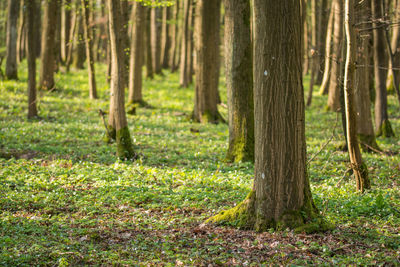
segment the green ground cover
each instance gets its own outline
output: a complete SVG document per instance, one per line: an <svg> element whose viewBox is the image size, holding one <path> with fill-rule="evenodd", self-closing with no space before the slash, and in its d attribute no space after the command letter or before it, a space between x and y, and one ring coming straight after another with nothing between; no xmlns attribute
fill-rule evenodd
<svg viewBox="0 0 400 267"><path fill-rule="evenodd" d="M20 81L1 81L0 87L0 266L16 266L137 265L258 265L262 264L329 265L347 264L368 265L400 265L400 155L363 154L370 171L373 189L363 194L356 193L354 180L346 174L349 166L347 154L336 149L343 140L340 124L336 129L334 139L308 165L315 203L326 218L336 225L336 229L327 233L294 235L291 231L256 233L229 228L199 225L207 218L240 202L250 190L254 169L251 163L232 164L224 161L228 140L228 125L204 125L192 123L186 119L193 107L193 88L179 89L178 74L168 74L144 82L144 97L154 108L139 109L136 116L128 115L129 127L140 159L134 162L118 161L115 155L116 147L102 142L105 131L97 109L107 110L109 94L105 78L105 65L96 66L100 100L88 100L88 89L86 71L56 74L57 91L41 93L39 104L40 119L30 121L26 120L26 69L24 64L20 69ZM309 159L331 138L337 115L325 110L326 97L315 94L312 107L306 110L306 128ZM400 137L400 112L394 96L390 96L390 115L394 131ZM378 138L380 147L388 151L400 151L400 138ZM225 85L221 80L222 100L226 102ZM227 118L227 110L221 106L221 113Z"/></svg>

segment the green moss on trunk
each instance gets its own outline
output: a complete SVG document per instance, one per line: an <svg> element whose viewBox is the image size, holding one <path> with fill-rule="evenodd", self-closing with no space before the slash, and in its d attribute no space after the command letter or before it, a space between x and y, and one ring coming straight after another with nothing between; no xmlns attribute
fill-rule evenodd
<svg viewBox="0 0 400 267"><path fill-rule="evenodd" d="M108 125L106 131L107 131L105 136L104 138L104 142L108 144L109 144L113 143L116 139L116 130L110 125Z"/></svg>
<svg viewBox="0 0 400 267"><path fill-rule="evenodd" d="M245 140L245 136L241 136L240 138L236 138L230 143L226 158L228 160L226 161L235 162L240 162L247 161L254 162L254 139L250 140ZM253 145L249 144L252 142Z"/></svg>
<svg viewBox="0 0 400 267"><path fill-rule="evenodd" d="M118 157L123 160L133 160L137 158L137 156L134 150L133 146L128 127L125 127L121 129L116 131L117 154Z"/></svg>
<svg viewBox="0 0 400 267"><path fill-rule="evenodd" d="M374 135L370 135L358 134L358 138L360 143L360 145L363 151L368 153L372 152L376 152L376 150L380 151L381 150L378 145L376 141L376 139Z"/></svg>
<svg viewBox="0 0 400 267"><path fill-rule="evenodd" d="M381 126L377 131L376 137L377 136L390 137L394 137L395 135L389 120L384 120Z"/></svg>

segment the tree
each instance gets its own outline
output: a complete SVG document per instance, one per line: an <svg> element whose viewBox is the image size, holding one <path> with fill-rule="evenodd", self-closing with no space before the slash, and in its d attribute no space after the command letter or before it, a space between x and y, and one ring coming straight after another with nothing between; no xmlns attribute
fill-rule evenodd
<svg viewBox="0 0 400 267"><path fill-rule="evenodd" d="M19 11L20 1L18 0L8 0L8 9L7 26L6 45L7 49L6 62L6 75L7 79L18 79L17 64L17 28Z"/></svg>
<svg viewBox="0 0 400 267"><path fill-rule="evenodd" d="M43 90L52 90L55 86L54 78L55 62L55 39L57 18L56 17L57 9L59 4L59 0L49 0L44 2L45 7L44 10L43 22L42 43L41 53L40 76L40 83L39 88Z"/></svg>
<svg viewBox="0 0 400 267"><path fill-rule="evenodd" d="M173 24L171 28L171 46L169 60L169 64L171 71L171 72L175 72L177 68L176 60L179 42L178 35L178 26L179 10L180 4L179 6L180 1L176 0L175 2L173 18Z"/></svg>
<svg viewBox="0 0 400 267"><path fill-rule="evenodd" d="M199 122L206 122L217 123L223 120L217 109L218 99L219 60L219 41L220 15L221 0L215 0L211 1L207 0L200 0L196 2L195 40L196 58L196 69L195 102L193 114L193 120Z"/></svg>
<svg viewBox="0 0 400 267"><path fill-rule="evenodd" d="M34 118L38 116L36 101L37 103L36 90L36 48L35 35L37 34L35 26L36 12L36 1L26 1L26 9L27 17L26 15L27 38L27 50L28 72L28 119Z"/></svg>
<svg viewBox="0 0 400 267"><path fill-rule="evenodd" d="M74 38L74 48L72 56L72 64L74 68L79 69L84 69L84 63L86 59L85 41L84 38L84 27L83 29L84 20L82 14L82 9L81 9L79 4L79 0L78 0L76 12L77 12L76 31Z"/></svg>
<svg viewBox="0 0 400 267"><path fill-rule="evenodd" d="M328 92L328 88L327 86L329 81L331 69L330 70L331 64L331 50L332 46L331 42L332 38L332 33L334 25L333 21L334 17L334 11L335 11L334 7L335 1L332 1L332 5L328 21L326 37L325 46L325 63L323 75L322 79L319 93L320 95L327 94Z"/></svg>
<svg viewBox="0 0 400 267"><path fill-rule="evenodd" d="M97 99L97 93L95 76L95 72L93 52L93 37L92 30L89 24L90 10L90 4L89 0L82 0L82 5L84 36L86 48L86 56L88 69L89 87L89 97L92 99Z"/></svg>
<svg viewBox="0 0 400 267"><path fill-rule="evenodd" d="M161 40L162 14L162 10L160 7L156 7L151 9L151 41L152 59L153 69L156 74L160 74L162 73L161 62Z"/></svg>
<svg viewBox="0 0 400 267"><path fill-rule="evenodd" d="M144 104L142 93L142 76L143 54L143 42L145 29L146 9L142 4L136 2L133 7L132 14L134 18L134 23L132 27L132 37L131 48L130 61L129 84L129 95L128 100L129 104L132 104L132 108L127 112L134 114L135 112L135 104Z"/></svg>
<svg viewBox="0 0 400 267"><path fill-rule="evenodd" d="M145 39L145 43L146 63L146 77L150 79L153 79L154 75L153 64L152 56L151 37L152 36L151 31L151 8L148 7L146 12Z"/></svg>
<svg viewBox="0 0 400 267"><path fill-rule="evenodd" d="M65 0L64 4L62 5L61 18L61 58L65 64L66 60L67 62L68 54L68 46L70 45L70 41L71 21L71 12L72 6L71 1L73 0Z"/></svg>
<svg viewBox="0 0 400 267"><path fill-rule="evenodd" d="M357 189L362 192L366 189L370 188L370 182L368 176L368 171L367 166L363 162L357 138L356 115L354 107L354 97L356 62L356 38L354 25L355 23L355 4L354 0L345 0L345 27L347 48L344 79L344 89L346 120L346 129L348 149L350 161L354 176L355 176Z"/></svg>
<svg viewBox="0 0 400 267"><path fill-rule="evenodd" d="M184 87L188 87L189 83L189 74L187 73L188 69L188 59L189 55L188 55L189 33L189 16L191 5L191 0L184 0L183 13L184 11L183 24L183 28L182 30L183 36L181 40L182 44L181 45L181 50L180 71L180 86Z"/></svg>
<svg viewBox="0 0 400 267"><path fill-rule="evenodd" d="M169 58L171 46L171 38L170 34L171 28L170 22L171 18L171 11L172 11L171 7L164 7L163 10L162 37L162 49L161 53L162 67L164 68L168 68L169 66Z"/></svg>
<svg viewBox="0 0 400 267"><path fill-rule="evenodd" d="M254 0L253 10L254 18L254 67L253 72L254 78L255 124L255 178L252 190L244 201L233 209L223 212L208 220L208 222L225 223L232 223L241 228L254 229L258 231L265 231L270 228L290 227L300 231L307 231L324 230L325 226L320 218L307 225L318 214L312 199L306 165L305 119L304 104L304 95L302 81L302 64L301 39L302 33L300 1L296 0L286 0L277 2L273 0Z"/></svg>
<svg viewBox="0 0 400 267"><path fill-rule="evenodd" d="M254 161L254 108L253 97L252 52L250 17L250 2L247 0L224 0L225 10L225 68L228 97L229 121L229 147L227 155L227 159L233 161Z"/></svg>
<svg viewBox="0 0 400 267"><path fill-rule="evenodd" d="M111 72L111 94L108 126L109 137L114 138L117 144L117 156L122 159L136 159L136 154L134 151L131 138L128 127L125 110L125 99L124 76L125 72L124 49L122 27L120 1L118 0L107 0L108 6L110 39L112 63Z"/></svg>

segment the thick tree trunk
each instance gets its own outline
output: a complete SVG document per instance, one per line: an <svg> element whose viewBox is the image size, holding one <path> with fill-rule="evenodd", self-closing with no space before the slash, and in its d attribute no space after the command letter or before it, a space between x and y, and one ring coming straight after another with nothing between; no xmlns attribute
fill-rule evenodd
<svg viewBox="0 0 400 267"><path fill-rule="evenodd" d="M176 59L177 55L179 42L178 35L178 28L179 10L180 4L179 6L180 1L176 0L175 2L173 19L173 23L171 27L171 47L169 59L170 60L169 64L171 72L175 72L177 69Z"/></svg>
<svg viewBox="0 0 400 267"><path fill-rule="evenodd" d="M162 13L162 9L160 8L152 8L151 11L151 44L153 68L155 74L162 74L161 61L161 43Z"/></svg>
<svg viewBox="0 0 400 267"><path fill-rule="evenodd" d="M333 0L334 2L332 7L334 10L334 28L332 50L332 64L328 89L328 108L333 111L336 111L340 110L340 74L340 69L341 53L343 38L343 5L341 0Z"/></svg>
<svg viewBox="0 0 400 267"><path fill-rule="evenodd" d="M163 9L163 13L162 34L162 52L161 50L162 67L165 68L165 69L169 67L169 58L171 46L171 38L170 34L171 28L170 22L171 18L171 7L164 7Z"/></svg>
<svg viewBox="0 0 400 267"><path fill-rule="evenodd" d="M207 0L200 0L196 2L196 19L195 28L196 40L195 44L196 54L196 71L195 100L193 116L194 121L206 123L206 122L217 123L223 120L218 111L218 91L219 69L219 62L220 58L219 51L219 40L220 18L221 0L215 0L211 1Z"/></svg>
<svg viewBox="0 0 400 267"><path fill-rule="evenodd" d="M247 0L224 0L225 10L225 34L224 38L225 46L225 68L228 97L229 121L229 146L227 154L228 161L254 161L254 116L252 60L252 48L250 22L250 2Z"/></svg>
<svg viewBox="0 0 400 267"><path fill-rule="evenodd" d="M323 75L319 93L320 95L327 94L328 92L328 83L330 78L331 66L331 55L332 41L331 43L332 38L332 34L334 25L333 21L334 17L334 12L335 10L333 5L331 8L329 17L328 22L326 37L325 46L325 63ZM332 5L334 4L334 1L332 1Z"/></svg>
<svg viewBox="0 0 400 267"><path fill-rule="evenodd" d="M346 118L347 140L349 156L351 165L356 181L357 190L362 192L366 189L370 188L370 182L368 176L368 171L367 166L363 162L357 138L356 115L354 104L355 78L356 64L356 38L354 26L355 24L355 11L354 13L355 4L354 0L345 0L345 28L347 44L347 48L344 83Z"/></svg>
<svg viewBox="0 0 400 267"><path fill-rule="evenodd" d="M38 34L35 27L36 11L36 1L27 1L26 6L26 11L27 15L26 17L27 39L27 50L28 72L28 119L30 119L38 116L37 108L36 101L37 103L36 88L36 50L35 35Z"/></svg>
<svg viewBox="0 0 400 267"><path fill-rule="evenodd" d="M275 0L254 0L253 8L255 37L254 42L254 80L255 124L255 178L253 188L246 200L231 210L223 212L210 219L209 222L218 222L233 223L238 227L265 231L271 228L283 229L287 227L294 229L299 232L309 232L319 230L324 230L325 225L321 224L321 218L307 225L318 214L312 199L306 165L305 119L304 106L304 96L302 82L301 38L302 32L300 10L300 0L288 0L280 1L278 5Z"/></svg>
<svg viewBox="0 0 400 267"><path fill-rule="evenodd" d="M385 38L385 34L384 29L382 26L382 22L378 21L383 18L382 5L381 0L372 0L372 4L373 30L373 54L374 62L375 84L375 90L376 94L375 99L375 117L376 135L378 136L382 135L386 137L390 137L394 135L388 116L387 107L387 101L386 76L386 70L381 66L386 66L387 60L386 53Z"/></svg>
<svg viewBox="0 0 400 267"><path fill-rule="evenodd" d="M18 79L17 60L17 30L20 2L19 0L8 0L8 7L7 28L6 45L7 49L6 54L6 66L5 73L7 79Z"/></svg>
<svg viewBox="0 0 400 267"><path fill-rule="evenodd" d="M189 17L191 5L191 0L184 0L183 13L183 22L182 35L183 33L181 44L181 50L180 71L180 86L184 87L188 87L189 83L188 75L187 70L188 72L188 58L189 30L189 23L190 19Z"/></svg>
<svg viewBox="0 0 400 267"><path fill-rule="evenodd" d="M82 0L82 10L83 20L84 36L86 48L86 56L88 69L89 89L89 97L92 99L97 99L97 90L95 76L96 78L95 73L94 60L92 46L93 48L93 38L92 29L90 26L89 18L90 16L90 8L91 8L89 0Z"/></svg>
<svg viewBox="0 0 400 267"><path fill-rule="evenodd" d="M145 30L145 42L146 62L146 77L150 79L153 79L154 75L153 64L152 55L151 32L151 8L147 8L147 12Z"/></svg>
<svg viewBox="0 0 400 267"><path fill-rule="evenodd" d="M57 22L57 9L59 4L59 0L51 0L43 2L45 6L43 20L42 45L41 52L40 77L40 84L39 88L43 90L49 90L54 89L55 85L54 81L55 59L55 42Z"/></svg>
<svg viewBox="0 0 400 267"><path fill-rule="evenodd" d="M128 127L125 111L125 104L124 97L125 93L124 82L125 65L124 58L124 50L121 15L120 0L107 0L109 11L109 23L110 39L112 62L111 85L111 93L109 119L108 123L111 132L116 134L114 135L117 145L117 156L122 159L135 159L136 155L134 151L131 138Z"/></svg>
<svg viewBox="0 0 400 267"><path fill-rule="evenodd" d="M128 100L129 104L143 104L142 87L142 77L143 55L143 47L144 31L146 15L146 8L140 3L136 2L134 5L134 9L132 12L134 19L134 23L132 27L132 36L131 49L130 62L129 85L129 95ZM127 113L135 114L135 105L133 105Z"/></svg>

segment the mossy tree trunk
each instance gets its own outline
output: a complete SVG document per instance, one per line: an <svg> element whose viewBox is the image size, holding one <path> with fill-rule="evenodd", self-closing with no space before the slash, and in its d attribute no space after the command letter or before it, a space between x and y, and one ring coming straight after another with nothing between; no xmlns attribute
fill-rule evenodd
<svg viewBox="0 0 400 267"><path fill-rule="evenodd" d="M35 35L38 34L36 30L34 23L36 18L36 9L35 4L36 6L36 1L26 1L26 14L27 42L27 50L28 72L28 119L30 119L38 116L37 108L36 83L36 50Z"/></svg>
<svg viewBox="0 0 400 267"><path fill-rule="evenodd" d="M332 7L334 10L334 28L333 37L332 52L331 56L332 60L332 64L328 89L328 108L332 111L337 112L340 108L340 92L341 88L340 83L340 70L341 70L340 66L341 58L341 54L343 38L343 4L341 0L333 0L334 3Z"/></svg>
<svg viewBox="0 0 400 267"><path fill-rule="evenodd" d="M383 66L387 66L387 61L385 41L385 31L380 20L383 18L382 5L382 0L372 0L371 3L373 21L373 54L374 62L375 84L375 119L376 135L378 136L382 135L385 137L390 137L394 135L389 119L387 109L387 100L386 75L386 69L380 67Z"/></svg>
<svg viewBox="0 0 400 267"><path fill-rule="evenodd" d="M96 86L94 61L93 52L93 32L89 21L91 5L89 0L82 0L82 6L83 22L84 34L86 50L86 55L88 71L89 85L89 97L92 99L97 99L97 88Z"/></svg>
<svg viewBox="0 0 400 267"><path fill-rule="evenodd" d="M178 33L179 31L178 26L180 2L181 1L177 0L175 1L173 19L173 23L171 27L171 47L169 59L169 64L171 72L175 72L177 69L177 64L176 60L178 49L179 44Z"/></svg>
<svg viewBox="0 0 400 267"><path fill-rule="evenodd" d="M6 67L5 72L7 79L18 79L17 62L17 37L18 33L17 29L19 12L20 4L20 0L8 0L8 9L7 24L6 47L7 51L6 52Z"/></svg>
<svg viewBox="0 0 400 267"><path fill-rule="evenodd" d="M356 43L353 45L357 45L357 64L362 66L356 69L355 76L355 90L354 99L356 111L356 118L357 132L361 146L364 151L369 152L373 149L379 150L376 140L373 125L371 110L370 90L369 89L371 75L370 74L371 69L370 66L371 51L370 46L372 32L365 29L371 28L372 24L365 24L364 19L369 16L371 9L370 0L365 0L356 5L356 25L362 25L357 27L357 32L362 33L357 35Z"/></svg>
<svg viewBox="0 0 400 267"><path fill-rule="evenodd" d="M344 80L344 93L345 101L347 140L349 156L351 165L356 181L357 190L362 192L366 189L370 188L370 184L367 166L363 162L357 137L356 114L354 104L355 79L356 69L357 41L354 26L356 22L355 17L355 0L345 0L345 18L346 48L346 58Z"/></svg>
<svg viewBox="0 0 400 267"><path fill-rule="evenodd" d="M39 88L43 90L49 90L54 89L55 85L54 78L55 65L56 61L55 56L55 45L57 22L57 11L59 4L59 0L50 0L44 2L43 28L42 35L41 61L40 68L40 83Z"/></svg>
<svg viewBox="0 0 400 267"><path fill-rule="evenodd" d="M112 61L111 74L111 93L109 117L108 123L111 135L114 135L117 145L117 156L122 159L135 159L136 155L134 151L132 142L128 127L125 110L125 99L124 76L125 72L124 49L124 40L122 30L122 23L120 1L118 0L107 0L108 7L110 40Z"/></svg>
<svg viewBox="0 0 400 267"><path fill-rule="evenodd" d="M195 41L196 57L196 68L195 103L194 105L193 120L198 122L207 123L217 123L223 120L218 111L218 91L219 69L219 40L220 18L221 0L215 0L211 1L207 0L198 0L196 4Z"/></svg>
<svg viewBox="0 0 400 267"><path fill-rule="evenodd" d="M306 163L304 96L302 81L301 37L302 33L300 7L300 0L284 0L277 3L273 0L254 0L253 10L254 18L254 77L255 127L255 178L253 188L246 200L231 210L222 213L208 220L208 222L227 223L243 228L265 231L271 228L290 228L306 232L320 230L325 226L318 223L307 223L317 216L317 211L313 203L307 172Z"/></svg>
<svg viewBox="0 0 400 267"><path fill-rule="evenodd" d="M140 3L136 2L133 7L132 15L134 20L134 23L132 27L132 35L131 48L130 61L129 84L129 90L128 103L132 105L128 113L135 114L135 104L143 104L142 87L142 77L143 55L144 48L143 45L144 34L145 28L144 30L146 15L146 8Z"/></svg>
<svg viewBox="0 0 400 267"><path fill-rule="evenodd" d="M160 74L162 73L161 62L161 43L162 15L162 8L156 7L158 8L152 8L151 11L151 44L153 68L155 74Z"/></svg>
<svg viewBox="0 0 400 267"><path fill-rule="evenodd" d="M224 38L225 46L225 69L228 97L229 121L229 146L227 154L228 161L254 161L254 116L252 60L252 48L250 22L250 2L247 0L224 0L225 10L225 34Z"/></svg>
<svg viewBox="0 0 400 267"><path fill-rule="evenodd" d="M183 35L181 41L181 50L180 71L180 86L187 88L189 84L188 71L188 60L189 54L188 50L189 40L189 23L190 17L189 17L191 5L191 0L184 0L183 11L183 22L182 33Z"/></svg>

